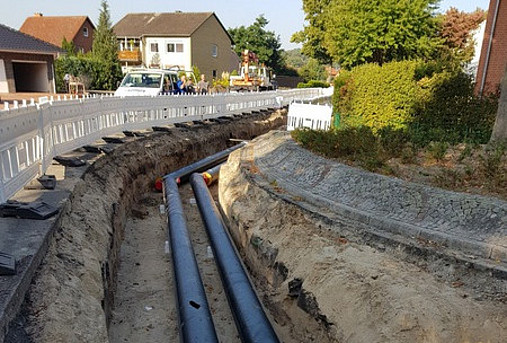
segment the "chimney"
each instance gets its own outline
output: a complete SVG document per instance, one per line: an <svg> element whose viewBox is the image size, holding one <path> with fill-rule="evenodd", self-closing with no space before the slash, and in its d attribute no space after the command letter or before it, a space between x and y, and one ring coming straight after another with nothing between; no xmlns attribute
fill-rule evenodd
<svg viewBox="0 0 507 343"><path fill-rule="evenodd" d="M43 13L39 12L35 12L34 15L34 17L42 17L43 15Z"/></svg>

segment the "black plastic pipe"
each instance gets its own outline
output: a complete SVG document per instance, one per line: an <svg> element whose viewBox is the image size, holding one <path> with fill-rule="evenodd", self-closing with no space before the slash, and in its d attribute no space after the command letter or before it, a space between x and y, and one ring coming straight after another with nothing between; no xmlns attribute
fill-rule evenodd
<svg viewBox="0 0 507 343"><path fill-rule="evenodd" d="M273 328L264 311L230 239L219 211L203 179L201 174L193 174L190 179L198 207L210 239L213 251L220 273L242 342L270 343L279 341Z"/></svg>
<svg viewBox="0 0 507 343"><path fill-rule="evenodd" d="M240 148L246 145L246 142L242 142L232 147L207 157L194 163L173 172L163 177L166 178L172 178L178 181L176 182L178 183L185 181L192 173L200 172L204 171L216 165L226 161L231 152Z"/></svg>
<svg viewBox="0 0 507 343"><path fill-rule="evenodd" d="M181 342L188 343L201 343L203 342L218 343L218 340L207 301L204 288L187 228L177 184L174 178L169 177L164 180L165 195L167 203L169 239L174 268L174 273L177 293L180 328Z"/></svg>
<svg viewBox="0 0 507 343"><path fill-rule="evenodd" d="M168 233L172 256L177 294L180 326L181 341L185 343L218 342L218 340L207 301L204 288L188 232L178 187L180 180L187 177L192 173L202 171L225 161L231 152L246 145L245 141L230 148L205 158L164 176L163 180L165 197L167 206L168 226Z"/></svg>
<svg viewBox="0 0 507 343"><path fill-rule="evenodd" d="M207 186L209 186L213 183L218 180L219 176L220 169L223 164L224 163L222 163L218 165L209 169L202 173L201 174Z"/></svg>

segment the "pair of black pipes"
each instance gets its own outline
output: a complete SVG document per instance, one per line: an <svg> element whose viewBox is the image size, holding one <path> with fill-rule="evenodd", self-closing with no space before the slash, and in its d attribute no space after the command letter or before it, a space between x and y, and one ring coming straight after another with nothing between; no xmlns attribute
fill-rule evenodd
<svg viewBox="0 0 507 343"><path fill-rule="evenodd" d="M187 229L181 201L178 190L178 181L188 177L192 173L204 170L226 160L231 152L246 145L242 143L164 176L164 186L168 212L169 239L173 261L179 312L181 341L189 343L218 342L211 315L189 235ZM191 178L191 182L199 209L208 233L226 292L242 342L257 342L261 343L279 342L278 338L265 314L238 256L226 231L221 216L201 175L195 173Z"/></svg>

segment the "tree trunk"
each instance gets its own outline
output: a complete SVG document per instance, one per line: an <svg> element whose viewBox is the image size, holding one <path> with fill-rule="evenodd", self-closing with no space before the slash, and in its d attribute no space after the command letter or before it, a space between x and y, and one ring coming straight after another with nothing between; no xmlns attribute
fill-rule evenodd
<svg viewBox="0 0 507 343"><path fill-rule="evenodd" d="M500 142L507 142L507 71L506 71L502 80L501 86L499 103L498 110L491 138L491 141Z"/></svg>

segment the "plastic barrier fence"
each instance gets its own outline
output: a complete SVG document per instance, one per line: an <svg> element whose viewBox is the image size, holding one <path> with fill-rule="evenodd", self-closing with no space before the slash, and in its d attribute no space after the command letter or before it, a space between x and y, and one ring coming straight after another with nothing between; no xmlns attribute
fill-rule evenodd
<svg viewBox="0 0 507 343"><path fill-rule="evenodd" d="M296 100L304 100L327 96L322 89L296 89L292 90L252 93L230 93L201 96L191 95L181 96L133 97L109 97L59 98L41 98L38 104L34 101L4 105L4 110L0 112L0 203L4 202L21 189L33 178L44 173L54 157L94 142L104 136L128 130L140 130L157 126L197 120L202 120L237 113L284 106Z"/></svg>

